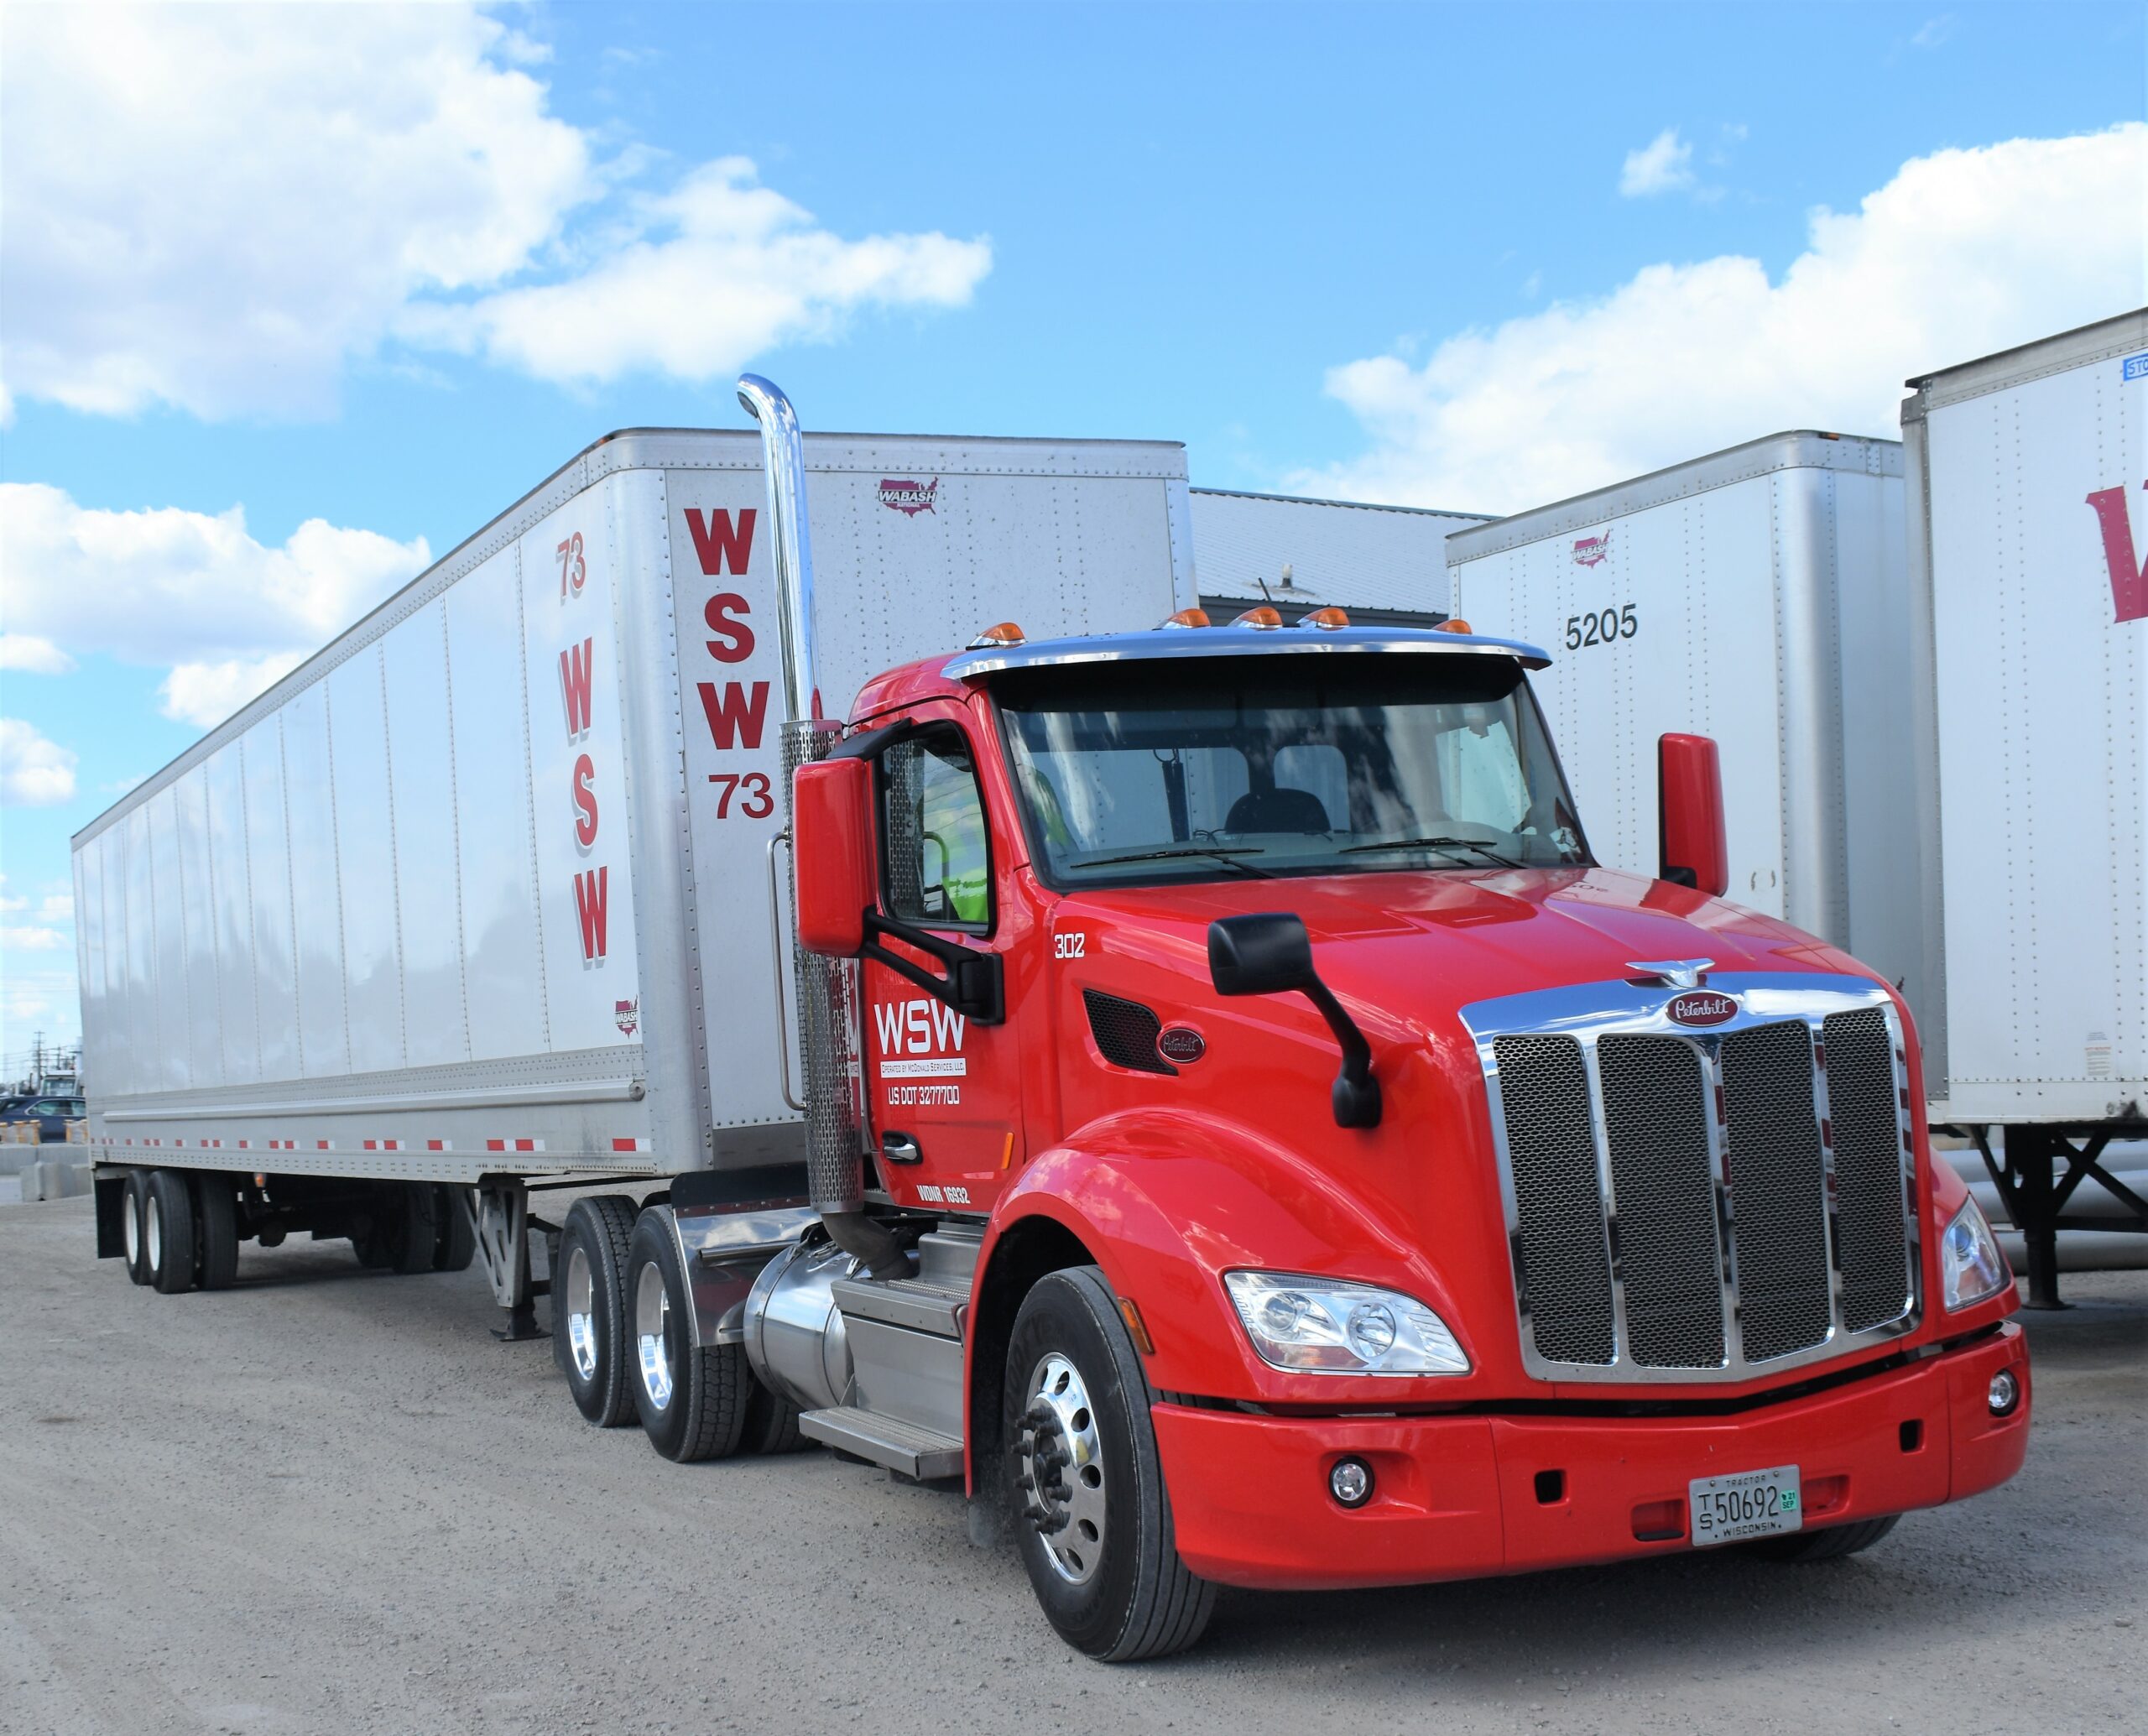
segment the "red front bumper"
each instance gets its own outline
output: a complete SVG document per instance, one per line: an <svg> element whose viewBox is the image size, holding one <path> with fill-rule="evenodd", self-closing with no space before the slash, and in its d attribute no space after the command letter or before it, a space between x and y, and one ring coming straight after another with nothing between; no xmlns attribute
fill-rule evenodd
<svg viewBox="0 0 2148 1736"><path fill-rule="evenodd" d="M1183 1559L1197 1575L1226 1583L1265 1588L1347 1587L1462 1578L1612 1560L1689 1548L1684 1502L1691 1478L1787 1464L1800 1466L1807 1523L1815 1526L1892 1514L1964 1498L2005 1482L2023 1462L2030 1408L2026 1346L2018 1327L2009 1322L1994 1335L1915 1364L1820 1394L1725 1417L1620 1419L1586 1416L1274 1417L1159 1405L1152 1411ZM1328 1494L1328 1471L1342 1457L1361 1457L1374 1472L1374 1495L1363 1508L1346 1509ZM1986 1398L1992 1375L2010 1366L2022 1384L2019 1407L2004 1419L1991 1416Z"/></svg>

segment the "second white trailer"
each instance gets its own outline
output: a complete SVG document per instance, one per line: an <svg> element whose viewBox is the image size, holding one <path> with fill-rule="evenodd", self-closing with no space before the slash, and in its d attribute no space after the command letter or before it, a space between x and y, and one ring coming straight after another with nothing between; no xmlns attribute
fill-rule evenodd
<svg viewBox="0 0 2148 1736"><path fill-rule="evenodd" d="M1559 653L1537 687L1599 861L1651 874L1659 863L1655 743L1664 732L1693 730L1715 738L1721 750L1734 899L1839 944L1899 981L1921 1013L1922 962L1918 925L1901 446L1890 441L1798 430L1767 437L1595 492L1457 533L1446 540L1452 613L1486 632L1513 634Z"/></svg>

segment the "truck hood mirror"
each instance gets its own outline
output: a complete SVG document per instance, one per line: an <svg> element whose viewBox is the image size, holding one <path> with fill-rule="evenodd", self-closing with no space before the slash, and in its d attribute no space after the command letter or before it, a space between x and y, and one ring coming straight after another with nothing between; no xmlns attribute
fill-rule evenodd
<svg viewBox="0 0 2148 1736"><path fill-rule="evenodd" d="M1232 996L1303 992L1322 1014L1342 1050L1342 1064L1332 1091L1332 1111L1338 1127L1369 1129L1380 1124L1383 1101L1379 1081L1372 1073L1370 1047L1359 1027L1316 973L1309 939L1302 918L1290 912L1270 912L1217 919L1208 928L1208 950L1212 981L1218 994Z"/></svg>
<svg viewBox="0 0 2148 1736"><path fill-rule="evenodd" d="M1659 740L1660 821L1660 878L1719 898L1727 891L1729 878L1725 819L1718 747L1713 738L1693 734L1666 733Z"/></svg>

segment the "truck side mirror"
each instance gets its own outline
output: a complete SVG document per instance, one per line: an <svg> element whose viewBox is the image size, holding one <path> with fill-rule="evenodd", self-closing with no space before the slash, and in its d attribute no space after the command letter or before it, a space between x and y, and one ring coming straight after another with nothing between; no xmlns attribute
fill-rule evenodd
<svg viewBox="0 0 2148 1736"><path fill-rule="evenodd" d="M1270 912L1217 919L1209 925L1208 948L1212 981L1217 993L1229 997L1297 991L1306 993L1325 1019L1342 1053L1342 1064L1332 1088L1332 1104L1336 1124L1348 1128L1376 1128L1383 1116L1380 1083L1372 1072L1370 1047L1362 1031L1314 969L1309 937L1301 918L1290 912Z"/></svg>
<svg viewBox="0 0 2148 1736"><path fill-rule="evenodd" d="M1727 841L1718 745L1711 738L1694 734L1666 733L1659 740L1660 821L1660 878L1719 897L1727 891L1729 880Z"/></svg>
<svg viewBox="0 0 2148 1736"><path fill-rule="evenodd" d="M847 757L800 764L793 775L792 836L795 921L798 943L808 951L837 957L858 957L865 945L865 913L876 901L876 878L871 828L872 767L865 759Z"/></svg>

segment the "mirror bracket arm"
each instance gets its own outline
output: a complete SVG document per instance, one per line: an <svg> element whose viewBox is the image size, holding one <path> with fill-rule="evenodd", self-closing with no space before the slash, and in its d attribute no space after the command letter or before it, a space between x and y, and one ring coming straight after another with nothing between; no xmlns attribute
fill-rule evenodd
<svg viewBox="0 0 2148 1736"><path fill-rule="evenodd" d="M857 956L880 963L979 1025L994 1026L1005 1022L1004 964L998 954L968 948L924 930L868 910L862 918L868 939ZM878 936L885 936L931 957L947 967L947 976L941 977L878 943Z"/></svg>
<svg viewBox="0 0 2148 1736"><path fill-rule="evenodd" d="M1301 989L1324 1018L1342 1052L1342 1066L1333 1086L1332 1097L1334 1117L1338 1127L1367 1129L1377 1127L1382 1119L1383 1103L1379 1082L1373 1072L1370 1046L1361 1029L1324 982L1315 977Z"/></svg>

